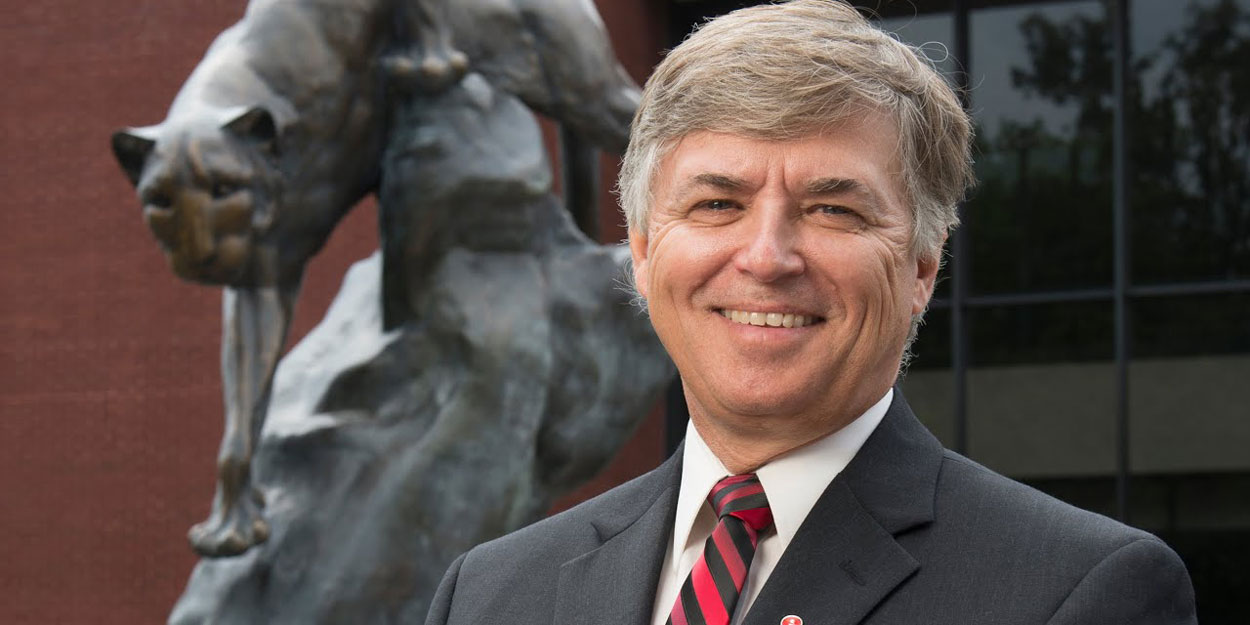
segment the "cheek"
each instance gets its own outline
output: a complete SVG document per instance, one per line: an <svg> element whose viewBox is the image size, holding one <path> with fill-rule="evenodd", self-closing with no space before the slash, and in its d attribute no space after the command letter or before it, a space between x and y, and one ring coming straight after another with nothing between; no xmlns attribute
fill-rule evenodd
<svg viewBox="0 0 1250 625"><path fill-rule="evenodd" d="M214 230L220 234L239 233L247 232L252 226L253 218L252 197L250 193L238 193L233 197L213 204L213 220Z"/></svg>
<svg viewBox="0 0 1250 625"><path fill-rule="evenodd" d="M909 277L892 253L876 244L842 248L842 252L827 261L834 271L835 302L854 318L859 318L863 325L880 329L892 325L895 319L910 309L913 296L914 275Z"/></svg>
<svg viewBox="0 0 1250 625"><path fill-rule="evenodd" d="M724 250L727 246L722 237L709 236L695 228L673 232L658 241L651 251L648 261L650 268L649 274L651 290L662 289L671 293L687 292L696 289L717 274L726 265Z"/></svg>

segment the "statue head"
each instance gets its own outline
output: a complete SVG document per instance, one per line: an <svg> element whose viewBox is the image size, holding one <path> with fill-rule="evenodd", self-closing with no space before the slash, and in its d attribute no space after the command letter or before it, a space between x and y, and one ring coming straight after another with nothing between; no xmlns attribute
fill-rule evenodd
<svg viewBox="0 0 1250 625"><path fill-rule="evenodd" d="M256 262L263 253L261 242L273 224L283 185L282 176L277 166L280 139L273 115L263 106L251 106L168 119L160 125L116 131L111 140L116 159L135 188L143 208L143 218L161 246L174 273L185 279L208 284L241 285L272 282L278 278L269 264Z"/></svg>

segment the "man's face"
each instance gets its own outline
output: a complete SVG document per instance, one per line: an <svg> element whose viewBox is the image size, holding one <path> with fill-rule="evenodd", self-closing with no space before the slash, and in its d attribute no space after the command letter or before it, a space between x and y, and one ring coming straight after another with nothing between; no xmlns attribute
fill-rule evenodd
<svg viewBox="0 0 1250 625"><path fill-rule="evenodd" d="M647 300L653 325L681 373L696 426L705 418L742 432L787 430L806 442L840 428L877 401L894 381L911 317L924 309L932 292L937 262L919 260L910 250L911 217L901 185L895 126L885 116L872 113L823 133L794 141L768 141L702 130L685 136L663 160L653 182L654 202L645 232L629 234L637 288Z"/></svg>

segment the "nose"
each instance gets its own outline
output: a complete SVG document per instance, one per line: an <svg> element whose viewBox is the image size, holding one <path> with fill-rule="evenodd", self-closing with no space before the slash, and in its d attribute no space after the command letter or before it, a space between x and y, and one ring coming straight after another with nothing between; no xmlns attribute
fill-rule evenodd
<svg viewBox="0 0 1250 625"><path fill-rule="evenodd" d="M144 218L150 229L174 260L189 267L200 264L213 255L215 251L214 233L207 214L207 196L198 190L167 188L153 188L144 194Z"/></svg>
<svg viewBox="0 0 1250 625"><path fill-rule="evenodd" d="M772 282L800 274L804 271L805 262L797 247L797 228L784 206L757 207L755 217L744 220L742 225L746 231L743 245L735 257L736 268L762 282Z"/></svg>

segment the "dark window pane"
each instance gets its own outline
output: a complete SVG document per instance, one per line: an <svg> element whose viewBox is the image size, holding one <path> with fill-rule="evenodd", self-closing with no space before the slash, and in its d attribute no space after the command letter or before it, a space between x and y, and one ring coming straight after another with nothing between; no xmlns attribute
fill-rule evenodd
<svg viewBox="0 0 1250 625"><path fill-rule="evenodd" d="M1185 563L1192 581L1196 598L1198 622L1204 625L1244 625L1250 610L1250 593L1245 592L1250 586L1250 570L1245 566L1250 557L1250 526L1243 525L1237 529L1164 532L1159 534L1178 554Z"/></svg>
<svg viewBox="0 0 1250 625"><path fill-rule="evenodd" d="M978 294L1103 286L1111 282L1111 124L1113 105L1111 94L1111 46L1102 2L1086 2L1026 5L976 10L971 14L971 101L978 128L976 159L980 185L968 207L967 222L971 230L972 290Z"/></svg>
<svg viewBox="0 0 1250 625"><path fill-rule="evenodd" d="M1250 276L1250 3L1245 0L1136 0L1131 6L1134 98L1130 116L1131 130L1133 272L1135 284Z"/></svg>
<svg viewBox="0 0 1250 625"><path fill-rule="evenodd" d="M1133 302L1133 358L1159 358L1223 354L1250 354L1250 293L1202 296L1143 298Z"/></svg>
<svg viewBox="0 0 1250 625"><path fill-rule="evenodd" d="M1113 318L1111 302L1095 301L1039 305L991 307L971 310L970 321L973 367L1034 363L1109 361L1113 356Z"/></svg>
<svg viewBox="0 0 1250 625"><path fill-rule="evenodd" d="M1115 477L1045 478L1025 480L1027 484L1052 496L1081 508L1114 517L1117 511L1116 488Z"/></svg>

